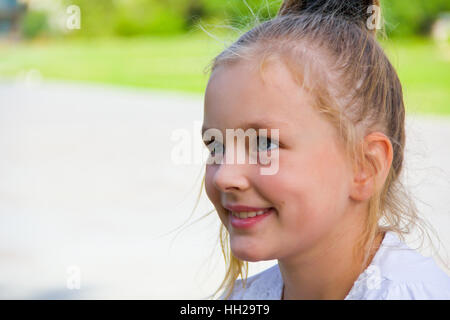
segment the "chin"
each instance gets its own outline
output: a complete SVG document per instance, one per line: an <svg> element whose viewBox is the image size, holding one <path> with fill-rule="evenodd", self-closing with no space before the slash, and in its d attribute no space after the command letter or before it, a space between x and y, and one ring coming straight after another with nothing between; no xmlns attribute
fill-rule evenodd
<svg viewBox="0 0 450 320"><path fill-rule="evenodd" d="M269 256L267 251L262 250L257 250L261 248L255 248L255 246L247 245L249 244L241 245L237 243L236 242L233 246L233 242L231 242L231 250L234 256L239 259L244 261L251 262L256 262L275 259L274 257Z"/></svg>

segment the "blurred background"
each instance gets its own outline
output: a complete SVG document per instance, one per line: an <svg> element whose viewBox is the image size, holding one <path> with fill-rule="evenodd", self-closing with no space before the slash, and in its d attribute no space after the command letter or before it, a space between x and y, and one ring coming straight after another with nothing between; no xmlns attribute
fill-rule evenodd
<svg viewBox="0 0 450 320"><path fill-rule="evenodd" d="M207 150L202 147L200 129L203 117L203 94L209 76L204 71L211 59L252 25L255 20L263 21L275 16L282 1L254 0L0 0L0 299L110 299L204 299L218 287L225 272L218 240L219 220L214 214L193 224L189 224L213 209L204 192L199 196L199 204L191 217L199 193L204 166L195 156ZM386 37L379 37L403 83L407 112L407 144L404 182L415 197L422 214L436 229L444 245L439 252L445 256L450 252L450 19L450 2L446 0L382 0ZM276 260L250 264L250 275L273 265ZM178 147L181 135L192 148L180 157ZM425 255L429 248L421 248Z"/></svg>

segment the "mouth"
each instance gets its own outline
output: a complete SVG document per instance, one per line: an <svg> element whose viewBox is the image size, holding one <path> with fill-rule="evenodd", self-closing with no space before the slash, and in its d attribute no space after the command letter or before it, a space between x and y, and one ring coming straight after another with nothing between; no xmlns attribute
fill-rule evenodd
<svg viewBox="0 0 450 320"><path fill-rule="evenodd" d="M257 216L259 216L265 214L271 210L272 209L274 209L271 207L269 208L268 208L256 211L240 211L242 212L228 210L228 212L238 219L244 219L251 218Z"/></svg>
<svg viewBox="0 0 450 320"><path fill-rule="evenodd" d="M269 216L275 212L275 208L271 207L261 210L257 211L239 212L228 210L226 211L228 212L231 224L234 228L241 229L248 229L260 223L264 220Z"/></svg>

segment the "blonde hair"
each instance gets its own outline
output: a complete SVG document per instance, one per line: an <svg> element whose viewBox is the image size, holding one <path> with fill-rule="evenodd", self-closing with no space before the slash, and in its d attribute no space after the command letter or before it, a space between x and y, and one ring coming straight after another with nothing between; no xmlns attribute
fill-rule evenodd
<svg viewBox="0 0 450 320"><path fill-rule="evenodd" d="M315 98L315 108L339 131L342 143L354 167L365 166L377 171L375 160L365 155L362 142L365 136L372 131L380 131L388 137L393 146L393 159L389 173L383 186L375 187L376 192L371 197L368 204L368 213L364 231L354 248L354 253L365 252L361 272L370 257L375 237L381 232L392 231L398 234L402 240L415 228L429 237L427 229L433 230L419 215L416 205L399 178L402 172L405 143L405 110L401 83L394 68L376 39L376 29L368 30L366 22L368 18L367 7L371 5L379 5L379 1L325 1L302 1L288 0L283 2L277 16L256 26L239 37L240 38L213 59L210 65L211 73L220 66L233 64L244 59L250 61L258 60L261 73L267 61L271 59L282 61L288 66L298 83ZM225 277L213 296L223 289L227 292L225 299L229 297L239 276L243 279L243 287L245 287L248 273L248 262L241 260L234 256L229 247L229 234L222 223L219 238L226 267ZM204 176L200 192L204 185Z"/></svg>

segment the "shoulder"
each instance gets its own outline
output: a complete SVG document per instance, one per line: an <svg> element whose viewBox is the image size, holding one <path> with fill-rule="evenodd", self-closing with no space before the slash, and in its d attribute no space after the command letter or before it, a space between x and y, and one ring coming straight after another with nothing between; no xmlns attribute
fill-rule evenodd
<svg viewBox="0 0 450 320"><path fill-rule="evenodd" d="M281 298L282 284L283 284L281 274L277 264L259 273L247 278L244 288L244 281L241 279L236 280L234 286L233 290L228 300L278 300ZM227 294L223 293L219 300L223 300Z"/></svg>
<svg viewBox="0 0 450 320"><path fill-rule="evenodd" d="M387 232L381 246L370 265L357 280L348 297L360 299L438 299L450 299L450 278L436 263L431 257L425 257L402 242L396 234L392 232Z"/></svg>

